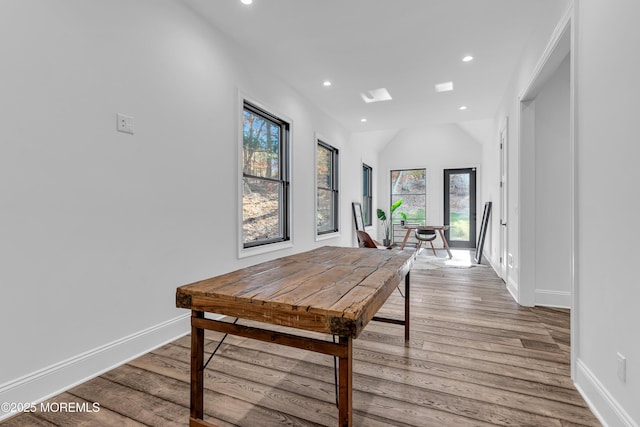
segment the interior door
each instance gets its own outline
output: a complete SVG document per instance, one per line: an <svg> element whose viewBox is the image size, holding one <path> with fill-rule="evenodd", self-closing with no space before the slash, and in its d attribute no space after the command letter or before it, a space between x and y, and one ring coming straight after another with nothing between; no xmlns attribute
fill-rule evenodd
<svg viewBox="0 0 640 427"><path fill-rule="evenodd" d="M507 206L507 154L507 140L508 118L505 118L504 124L500 131L500 276L506 283L508 279L507 258L508 251Z"/></svg>
<svg viewBox="0 0 640 427"><path fill-rule="evenodd" d="M445 225L449 225L449 229L445 233L450 247L475 248L476 244L476 168L463 168L461 169L448 169L444 170L444 219Z"/></svg>

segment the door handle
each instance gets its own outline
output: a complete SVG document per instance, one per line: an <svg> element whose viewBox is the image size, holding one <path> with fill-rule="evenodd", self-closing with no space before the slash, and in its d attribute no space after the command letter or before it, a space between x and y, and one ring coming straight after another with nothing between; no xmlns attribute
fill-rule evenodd
<svg viewBox="0 0 640 427"><path fill-rule="evenodd" d="M506 226L507 224L507 222L503 222L501 219L500 224L502 226Z"/></svg>

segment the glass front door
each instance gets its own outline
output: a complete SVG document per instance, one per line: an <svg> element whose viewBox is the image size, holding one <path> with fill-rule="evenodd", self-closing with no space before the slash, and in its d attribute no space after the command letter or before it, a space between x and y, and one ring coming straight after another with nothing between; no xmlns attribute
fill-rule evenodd
<svg viewBox="0 0 640 427"><path fill-rule="evenodd" d="M444 172L444 204L445 208L444 215L445 225L449 225L449 229L446 233L446 237L450 246L452 247L475 248L476 244L476 172L475 168L465 168L463 169L446 169Z"/></svg>

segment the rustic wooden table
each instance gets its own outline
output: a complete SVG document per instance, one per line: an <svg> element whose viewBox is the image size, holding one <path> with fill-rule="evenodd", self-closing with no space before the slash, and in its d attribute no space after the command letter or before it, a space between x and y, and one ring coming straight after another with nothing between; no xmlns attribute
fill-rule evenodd
<svg viewBox="0 0 640 427"><path fill-rule="evenodd" d="M352 426L352 340L358 336L371 319L405 325L405 340L409 341L410 289L409 273L413 262L414 253L393 250L335 247L323 247L314 250L269 261L219 276L179 287L176 294L176 306L192 310L191 355L191 401L190 426L213 426L203 419L204 365L204 329L212 330L335 356L338 358L338 426ZM213 313L305 330L337 335L338 343L205 318L205 312ZM405 320L381 318L374 316L403 278L405 279Z"/></svg>

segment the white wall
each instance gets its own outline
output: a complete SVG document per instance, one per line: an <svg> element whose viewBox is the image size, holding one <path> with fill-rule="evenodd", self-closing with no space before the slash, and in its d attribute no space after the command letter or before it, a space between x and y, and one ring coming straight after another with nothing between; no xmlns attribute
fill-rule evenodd
<svg viewBox="0 0 640 427"><path fill-rule="evenodd" d="M494 144L485 144L482 156L486 168L497 169L499 172L500 164L499 139L499 127L508 117L508 158L507 193L508 252L511 256L513 261L512 265L507 267L508 282L509 290L516 295L519 290L520 262L521 256L518 246L520 239L519 231L522 214L526 215L519 203L520 178L522 174L519 168L522 147L520 145L520 105L519 98L530 84L534 75L534 71L543 53L558 22L567 9L569 0L554 2L554 8L549 10L545 14L547 20L539 25L531 36L522 53L519 64L506 88L503 100L496 113L496 130ZM500 233L499 215L494 215L488 235L493 236L493 242L498 242ZM487 187L482 190L499 200L499 181L486 182ZM499 266L499 251L490 251L490 259L493 266ZM494 206L494 212L498 212L499 206ZM528 153L529 157L534 154Z"/></svg>
<svg viewBox="0 0 640 427"><path fill-rule="evenodd" d="M47 396L188 331L185 310L175 309L175 287L270 258L309 249L320 244L352 245L351 222L343 222L346 232L329 241L315 242L314 157L316 131L331 144L343 150L342 170L360 164L361 154L347 148L349 133L280 81L257 69L241 52L179 2L166 0L58 1L35 0L0 2L1 97L0 160L0 341L0 401L31 401ZM292 148L293 233L294 245L292 249L238 260L238 90L293 119ZM116 112L135 116L135 135L115 131ZM360 189L345 182L342 189L343 212Z"/></svg>
<svg viewBox="0 0 640 427"><path fill-rule="evenodd" d="M570 114L570 59L568 55L535 98L535 170L534 174L535 184L535 226L535 305L570 307L571 303L571 185Z"/></svg>
<svg viewBox="0 0 640 427"><path fill-rule="evenodd" d="M371 227L366 227L366 231L372 236L376 236L380 225L375 216L376 207L380 206L379 199L379 193L380 177L386 173L379 166L379 151L397 135L398 131L393 130L354 132L350 137L346 152L351 163L342 170L342 188L350 193L343 196L342 222L344 226L343 230L348 236L351 232L351 241L353 246L357 245L357 240L351 206L351 202L362 202L362 163L366 164L372 168L373 219Z"/></svg>
<svg viewBox="0 0 640 427"><path fill-rule="evenodd" d="M402 169L427 168L427 209L426 214L427 222L433 224L442 224L444 220L444 169L476 167L477 189L477 205L478 221L481 220L484 202L481 191L483 179L483 169L481 163L481 143L472 137L455 124L443 124L423 128L405 129L401 131L381 150L379 159L380 173L377 177L378 183L378 203L374 208L381 208L388 212L390 202L389 187L391 170ZM377 237L382 239L380 232Z"/></svg>
<svg viewBox="0 0 640 427"><path fill-rule="evenodd" d="M638 329L640 322L638 272L638 245L640 230L635 219L640 203L638 194L640 147L638 143L638 95L640 91L640 61L631 53L637 51L640 29L636 22L640 12L640 3L632 0L598 0L579 3L577 21L576 87L577 113L578 254L577 259L578 303L578 356L577 383L610 426L639 426L640 422L640 336ZM622 353L627 359L627 382L619 380L616 373L616 352ZM601 229L606 237L599 243L594 242L593 237Z"/></svg>

